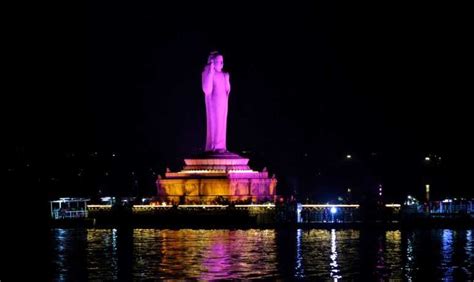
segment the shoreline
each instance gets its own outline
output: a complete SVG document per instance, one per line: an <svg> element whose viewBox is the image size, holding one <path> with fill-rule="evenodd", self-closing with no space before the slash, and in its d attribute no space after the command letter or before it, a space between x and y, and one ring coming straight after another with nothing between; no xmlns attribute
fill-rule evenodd
<svg viewBox="0 0 474 282"><path fill-rule="evenodd" d="M83 219L75 219L53 220L49 221L49 228L124 228L143 228L166 229L286 229L291 230L302 229L306 230L311 229L385 229L387 230L398 229L402 230L407 229L474 229L474 220L466 221L455 220L431 221L416 220L387 222L379 221L354 222L338 223L323 223L319 222L303 223L290 222L284 223L278 223L272 222L268 223L216 221L212 222L194 222L190 221L172 222L121 220L117 219L115 220L99 221L93 218L85 218Z"/></svg>

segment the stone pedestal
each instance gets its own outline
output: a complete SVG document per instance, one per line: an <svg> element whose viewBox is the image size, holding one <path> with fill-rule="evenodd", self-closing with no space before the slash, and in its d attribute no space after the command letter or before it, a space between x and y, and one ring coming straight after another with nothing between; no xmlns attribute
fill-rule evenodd
<svg viewBox="0 0 474 282"><path fill-rule="evenodd" d="M184 204L216 204L224 202L243 202L247 201L255 203L260 203L269 201L273 202L276 194L275 190L277 181L275 177L269 177L267 171L254 171L248 165L249 160L231 152L213 153L206 152L200 155L185 159L185 165L182 171L176 172L166 172L164 177L158 177L157 182L158 195L163 201Z"/></svg>

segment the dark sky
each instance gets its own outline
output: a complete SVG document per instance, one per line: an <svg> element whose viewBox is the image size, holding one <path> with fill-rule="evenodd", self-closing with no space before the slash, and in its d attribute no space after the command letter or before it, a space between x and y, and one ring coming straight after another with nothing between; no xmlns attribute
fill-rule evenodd
<svg viewBox="0 0 474 282"><path fill-rule="evenodd" d="M229 105L228 130L228 148L235 152L247 151L255 168L267 166L270 172L277 174L283 191L297 190L298 194L323 196L334 191L341 192L351 185L363 189L383 182L389 195L399 197L408 192L421 191L426 179L434 176L440 195L466 191L468 176L460 164L470 149L465 136L471 127L468 118L471 106L465 99L469 95L467 58L471 51L470 40L471 34L462 7L389 3L368 4L303 1L281 4L246 4L202 6L195 4L175 4L105 3L94 1L87 6L65 7L52 18L48 28L35 45L45 50L35 62L30 72L41 74L44 91L20 91L13 98L11 133L10 152L22 148L42 156L41 161L48 161L47 154L77 151L118 151L136 166L150 166L162 171L166 166L179 167L183 157L199 151L205 143L205 107L200 85L200 73L210 51L217 49L224 53L226 69L230 72L232 88ZM425 154L435 154L443 158L438 167L426 168L423 163ZM346 154L353 154L352 164L343 159Z"/></svg>

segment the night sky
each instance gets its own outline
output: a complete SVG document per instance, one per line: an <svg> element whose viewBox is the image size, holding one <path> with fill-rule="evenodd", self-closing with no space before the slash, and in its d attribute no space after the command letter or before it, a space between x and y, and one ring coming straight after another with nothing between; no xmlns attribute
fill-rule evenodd
<svg viewBox="0 0 474 282"><path fill-rule="evenodd" d="M228 129L228 149L251 158L251 166L257 169L266 168L279 179L278 193L295 194L301 199L327 200L343 194L349 187L360 194L368 193L382 183L387 199L400 200L410 193L421 196L425 182L431 182L434 196L473 196L468 170L462 163L472 149L466 137L471 127L468 120L471 104L466 102L466 96L470 94L467 58L472 49L468 43L472 34L460 7L449 7L412 4L404 6L394 3L362 4L314 3L307 1L296 4L248 4L201 6L190 4L170 5L130 3L99 3L95 0L87 6L65 7L50 19L48 26L28 49L40 48L33 59L19 66L42 78L25 81L16 88L7 113L10 117L6 150L8 165L20 179L30 172L31 179L24 186L36 187L39 178L43 191L52 195L95 193L97 187L71 185L63 174L77 174L80 163L95 166L86 160L93 151L101 161L100 168L90 168L98 173L115 169L119 175L134 172L141 176L139 185L144 194L153 192L151 171L162 174L166 168L179 169L183 158L201 150L205 142L205 105L200 83L200 73L211 50L220 50L224 55L225 69L230 72L232 88L229 104ZM58 184L48 184L52 176L60 179ZM115 185L110 184L106 191L113 194ZM429 164L423 160L428 154L433 159ZM84 161L70 160L72 153ZM127 187L128 180L116 180ZM110 156L116 154L116 165ZM31 168L24 168L29 161Z"/></svg>

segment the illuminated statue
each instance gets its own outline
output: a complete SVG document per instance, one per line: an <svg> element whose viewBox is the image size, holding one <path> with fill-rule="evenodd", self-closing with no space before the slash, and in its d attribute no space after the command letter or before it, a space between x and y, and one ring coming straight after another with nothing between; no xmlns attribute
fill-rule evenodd
<svg viewBox="0 0 474 282"><path fill-rule="evenodd" d="M226 130L228 106L228 99L230 91L230 84L229 73L221 71L224 63L222 55L217 52L211 52L208 58L207 64L202 73L202 88L205 95L205 99L207 123L207 131L205 151L220 152L226 152Z"/></svg>
<svg viewBox="0 0 474 282"><path fill-rule="evenodd" d="M209 204L221 201L232 203L241 202L263 203L269 201L276 201L276 187L277 181L274 175L271 179L266 168L262 171L255 171L248 165L249 159L228 151L226 145L226 132L229 94L231 89L230 84L229 74L223 71L223 55L213 51L209 56L206 65L202 71L202 88L205 98L207 129L205 152L201 152L184 160L185 164L182 170L177 173L167 169L164 176L157 179L157 192L161 202L192 204L198 202Z"/></svg>

